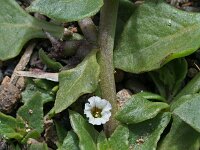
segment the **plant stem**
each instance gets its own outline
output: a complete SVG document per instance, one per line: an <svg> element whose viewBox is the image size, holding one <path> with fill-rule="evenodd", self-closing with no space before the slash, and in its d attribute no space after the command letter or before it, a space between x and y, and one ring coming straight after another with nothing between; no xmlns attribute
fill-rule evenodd
<svg viewBox="0 0 200 150"><path fill-rule="evenodd" d="M83 33L86 38L86 40L92 44L94 44L94 46L97 46L97 41L98 41L97 37L98 39L98 34L97 29L91 18L85 18L79 21L78 22L79 25Z"/></svg>
<svg viewBox="0 0 200 150"><path fill-rule="evenodd" d="M114 118L114 116L117 110L116 96L116 92L114 76L113 57L114 40L115 36L115 31L117 18L118 6L119 0L104 0L104 5L102 8L100 16L99 43L100 48L99 57L99 61L101 69L100 76L100 88L101 86L102 97L110 102L112 106L112 115L109 122L105 124L104 129L107 136L110 136L115 129L118 123L117 122Z"/></svg>

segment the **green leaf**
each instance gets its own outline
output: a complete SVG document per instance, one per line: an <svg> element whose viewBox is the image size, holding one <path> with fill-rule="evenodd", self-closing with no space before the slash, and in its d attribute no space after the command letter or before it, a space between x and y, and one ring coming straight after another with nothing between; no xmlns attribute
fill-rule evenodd
<svg viewBox="0 0 200 150"><path fill-rule="evenodd" d="M185 79L187 72L188 64L187 66L187 61L183 58L179 59L176 59L168 63L164 66L158 70L151 72L150 73L151 76L158 90L162 96L167 98L168 100L172 100L175 95L176 95L180 88L184 79Z"/></svg>
<svg viewBox="0 0 200 150"><path fill-rule="evenodd" d="M120 37L126 23L129 19L132 14L133 14L136 7L135 7L131 1L127 0L120 0L119 3L118 13L117 20L115 38L116 43L118 43L118 41Z"/></svg>
<svg viewBox="0 0 200 150"><path fill-rule="evenodd" d="M79 150L78 143L79 142L78 139L77 135L72 131L69 131L65 139L64 139L62 147L59 148L59 150Z"/></svg>
<svg viewBox="0 0 200 150"><path fill-rule="evenodd" d="M200 71L185 87L179 92L173 101L177 100L179 98L184 95L190 94L194 94L200 92Z"/></svg>
<svg viewBox="0 0 200 150"><path fill-rule="evenodd" d="M178 116L182 120L188 124L199 132L200 132L200 113L199 109L200 103L200 94L193 94L193 95L185 97L181 97L179 101L180 101L180 105L176 104L176 108L173 111L174 114ZM185 98L184 99L184 100L181 99Z"/></svg>
<svg viewBox="0 0 200 150"><path fill-rule="evenodd" d="M166 109L170 106L166 103L160 102L153 102L149 101L146 99L140 96L134 95L125 103L121 110L119 110L116 114L116 119L123 123L130 124L138 123L152 118L156 116L161 110Z"/></svg>
<svg viewBox="0 0 200 150"><path fill-rule="evenodd" d="M69 110L70 118L71 125L74 131L77 135L79 139L79 146L81 150L89 150L87 149L96 150L96 145L98 135L98 133L91 124L90 124L79 114L75 112Z"/></svg>
<svg viewBox="0 0 200 150"><path fill-rule="evenodd" d="M29 80L24 91L22 93L22 101L23 103L27 103L30 99L30 97L34 97L32 96L36 94L34 93L40 93L40 95L42 98L42 103L44 104L46 103L54 100L54 98L49 89L44 89L40 88L36 85L38 85L38 82L39 80L37 80L33 82L30 80ZM40 84L45 84L44 82L47 82L45 81L42 82L44 83L41 83L41 79L40 82ZM48 85L44 86L46 87ZM35 82L37 83L34 83Z"/></svg>
<svg viewBox="0 0 200 150"><path fill-rule="evenodd" d="M59 75L59 89L57 93L55 104L55 113L58 113L62 111L68 107L78 99L78 97L84 94L94 92L97 87L100 69L96 59L96 51L92 51L83 61L81 64L80 64L75 68L70 70L62 71Z"/></svg>
<svg viewBox="0 0 200 150"><path fill-rule="evenodd" d="M36 78L38 79L33 79L34 84L39 88L46 90L52 91L51 90L58 84L54 82L49 80L43 79Z"/></svg>
<svg viewBox="0 0 200 150"><path fill-rule="evenodd" d="M103 0L60 0L35 0L27 10L31 12L38 12L56 20L58 20L64 22L68 22L80 20L84 18L89 17L94 15L99 11L103 4Z"/></svg>
<svg viewBox="0 0 200 150"><path fill-rule="evenodd" d="M38 143L40 142L32 144L31 144L29 148L29 150L48 150L48 147L46 143Z"/></svg>
<svg viewBox="0 0 200 150"><path fill-rule="evenodd" d="M110 146L112 150L129 150L129 145L128 141L129 135L129 131L127 127L120 125L119 125L111 136L108 141Z"/></svg>
<svg viewBox="0 0 200 150"><path fill-rule="evenodd" d="M15 148L15 150L21 150L20 146L17 144Z"/></svg>
<svg viewBox="0 0 200 150"><path fill-rule="evenodd" d="M157 94L149 92L143 91L142 92L135 94L138 96L140 96L146 99L150 100L161 101L166 102L166 100L161 96Z"/></svg>
<svg viewBox="0 0 200 150"><path fill-rule="evenodd" d="M128 140L129 136L129 131L127 127L122 125L119 125L115 130L114 132L109 139L107 139L103 131L99 134L97 142L97 150L109 150L107 149L112 150L128 150L129 148L129 144Z"/></svg>
<svg viewBox="0 0 200 150"><path fill-rule="evenodd" d="M26 135L21 141L22 144L27 144L27 141L30 139L28 138L37 139L41 136L38 132L39 131L33 130L31 130L31 131L26 134Z"/></svg>
<svg viewBox="0 0 200 150"><path fill-rule="evenodd" d="M139 73L152 70L159 68L171 60L177 58L189 55L195 51L200 47L200 13L189 13L175 8L167 4L162 0L150 0L140 5L139 5L129 20L124 28L120 41L116 48L114 52L114 61L116 68L122 69L122 70L134 73Z"/></svg>
<svg viewBox="0 0 200 150"><path fill-rule="evenodd" d="M156 150L157 146L157 144L161 136L161 135L168 124L171 118L171 114L168 112L166 112L158 115L154 118L137 124L131 125L129 125L129 131L130 137L129 135L130 146L135 150Z"/></svg>
<svg viewBox="0 0 200 150"><path fill-rule="evenodd" d="M166 137L162 140L161 145L160 144L158 150L199 150L200 145L199 144L198 137L199 139L199 133L197 132L188 125L181 120L177 117L173 117L173 121L172 126L169 133L168 133Z"/></svg>
<svg viewBox="0 0 200 150"><path fill-rule="evenodd" d="M110 148L110 146L104 132L103 131L101 132L100 133L97 139L97 150L106 150Z"/></svg>
<svg viewBox="0 0 200 150"><path fill-rule="evenodd" d="M56 60L53 60L50 58L49 57L41 48L39 51L39 57L43 64L44 64L50 69L55 70L53 71L58 71L63 67L60 63L55 61Z"/></svg>
<svg viewBox="0 0 200 150"><path fill-rule="evenodd" d="M16 119L10 116L4 114L0 112L0 138L1 136L6 139L11 139L13 138L20 141L23 137L26 134L25 129L23 122L19 119Z"/></svg>
<svg viewBox="0 0 200 150"><path fill-rule="evenodd" d="M31 130L35 130L39 133L42 133L43 131L43 107L42 98L41 94L37 92L31 98L30 96L30 100L18 109L17 116L18 118L22 118L27 125L28 126L27 128Z"/></svg>
<svg viewBox="0 0 200 150"><path fill-rule="evenodd" d="M66 127L63 126L60 122L56 121L54 121L56 128L57 135L58 139L58 144L61 145L62 145L63 142L67 135L67 131Z"/></svg>
<svg viewBox="0 0 200 150"><path fill-rule="evenodd" d="M0 60L6 60L14 57L18 55L20 52L25 43L31 39L36 38L46 38L45 34L43 33L43 29L44 30L52 34L57 37L61 37L63 32L63 28L49 23L41 20L38 20L34 18L23 10L18 4L15 0L3 0L2 2L1 0L0 11Z"/></svg>

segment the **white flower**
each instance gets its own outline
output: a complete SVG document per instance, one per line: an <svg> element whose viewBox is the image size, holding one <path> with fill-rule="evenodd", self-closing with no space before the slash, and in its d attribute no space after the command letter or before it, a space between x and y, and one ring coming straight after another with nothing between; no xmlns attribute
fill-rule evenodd
<svg viewBox="0 0 200 150"><path fill-rule="evenodd" d="M85 104L84 115L85 113L87 118L88 116L89 120L89 124L90 123L94 125L98 125L105 124L108 120L109 122L110 115L111 117L111 113L110 111L112 108L111 104L108 101L97 96L94 96L88 99L88 101L90 102Z"/></svg>

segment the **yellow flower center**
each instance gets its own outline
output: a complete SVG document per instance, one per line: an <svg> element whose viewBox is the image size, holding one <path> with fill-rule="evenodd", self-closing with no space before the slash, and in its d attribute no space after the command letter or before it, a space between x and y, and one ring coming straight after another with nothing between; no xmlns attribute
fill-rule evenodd
<svg viewBox="0 0 200 150"><path fill-rule="evenodd" d="M95 106L92 110L92 114L94 118L101 118L102 117L101 113L102 111L103 110L96 107Z"/></svg>

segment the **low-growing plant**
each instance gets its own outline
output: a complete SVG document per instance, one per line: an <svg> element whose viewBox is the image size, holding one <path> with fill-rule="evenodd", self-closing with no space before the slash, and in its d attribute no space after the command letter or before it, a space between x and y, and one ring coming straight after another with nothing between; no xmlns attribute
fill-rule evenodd
<svg viewBox="0 0 200 150"><path fill-rule="evenodd" d="M188 69L188 62L185 57L197 51L200 46L200 13L182 11L161 0L148 0L136 4L128 0L41 0L25 1L31 5L23 9L16 0L0 0L0 59L3 63L14 58L19 58L23 52L23 47L32 43L36 44L34 51L43 67L44 72L30 71L14 70L14 75L32 77L27 79L24 90L20 93L20 101L11 112L4 111L4 102L11 102L5 96L3 87L8 87L2 83L0 90L0 149L6 148L3 142L9 145L9 149L37 149L46 150L50 148L61 150L178 150L199 150L200 146L200 72L189 81L187 77ZM117 97L117 91L123 88L116 88L118 72L140 77L145 76L150 88L142 91ZM49 43L48 49L37 41ZM70 30L70 25L76 26L78 31ZM39 19L33 15L38 14L46 19ZM48 41L41 40L48 37ZM26 66L27 70L32 65Z"/></svg>

